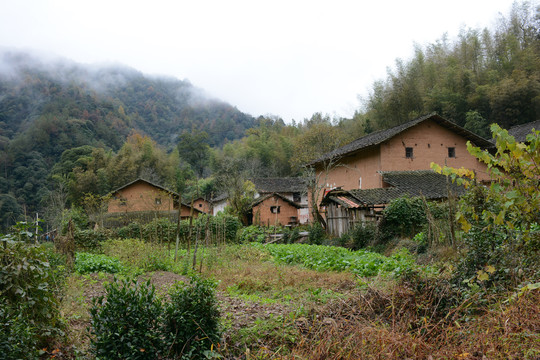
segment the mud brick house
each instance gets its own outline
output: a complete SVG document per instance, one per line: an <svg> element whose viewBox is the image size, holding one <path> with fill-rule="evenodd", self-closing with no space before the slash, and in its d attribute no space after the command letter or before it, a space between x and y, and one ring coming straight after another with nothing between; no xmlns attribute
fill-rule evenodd
<svg viewBox="0 0 540 360"><path fill-rule="evenodd" d="M309 219L308 209L307 188L304 179L288 177L286 178L255 178L250 180L255 186L256 193L249 219L253 223L261 225L273 225L277 224L286 225L291 225L307 223ZM224 209L228 202L228 195L224 193L212 199L213 213L215 215Z"/></svg>
<svg viewBox="0 0 540 360"><path fill-rule="evenodd" d="M379 212L385 205L393 200L406 195L413 197L422 196L429 200L440 200L447 199L449 195L458 196L464 194L465 188L451 182L446 176L436 173L431 170L418 170L416 171L401 171L381 172L384 188L343 190L336 189L329 191L322 200L321 204L326 210L327 231L334 236L340 236L353 228L356 224L367 221L376 221L379 216Z"/></svg>
<svg viewBox="0 0 540 360"><path fill-rule="evenodd" d="M289 199L283 195L278 193L271 193L257 198L252 205L251 222L256 225L260 225L271 226L271 225L292 226L299 224L299 210L301 209L301 205Z"/></svg>
<svg viewBox="0 0 540 360"><path fill-rule="evenodd" d="M307 191L307 187L304 179L295 177L286 177L284 178L255 178L251 180L254 184L257 192L256 199L257 209L253 208L254 220L255 218L256 210L264 212L270 210L267 205L271 207L269 200L269 195L273 195L272 198L276 201L280 198L285 199L289 201L289 205L283 204L284 208L289 208L287 211L291 214L296 208L296 215L291 215L290 222L285 222L284 215L282 215L284 221L280 223L283 225L292 224L290 225L307 223L309 219ZM259 197L267 197L263 203L259 201ZM291 218L296 216L296 220Z"/></svg>
<svg viewBox="0 0 540 360"><path fill-rule="evenodd" d="M430 114L389 129L371 133L324 155L308 165L314 168L316 175L319 191L317 202L320 204L324 194L333 189L339 188L343 190L372 189L390 187L383 179L383 173L395 171L407 171L430 170L430 163L435 163L459 168L463 167L474 170L479 181L490 181L485 165L468 153L466 146L467 141L482 148L489 148L493 146L491 142L447 120L436 114Z"/></svg>
<svg viewBox="0 0 540 360"><path fill-rule="evenodd" d="M111 198L108 203L108 217L128 215L130 219L136 219L143 222L148 221L156 217L169 217L173 219L178 216L178 194L170 190L146 180L140 178L117 189L110 193ZM186 204L181 204L181 217L186 218L190 216L190 206ZM203 212L194 207L194 216L197 216Z"/></svg>

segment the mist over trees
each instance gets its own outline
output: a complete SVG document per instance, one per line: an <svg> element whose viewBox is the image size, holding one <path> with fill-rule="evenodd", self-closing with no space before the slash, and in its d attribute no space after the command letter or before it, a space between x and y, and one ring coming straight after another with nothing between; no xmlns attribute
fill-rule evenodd
<svg viewBox="0 0 540 360"><path fill-rule="evenodd" d="M299 176L304 172L302 165L337 147L366 134L400 124L432 111L484 137L489 137L489 125L495 122L505 128L539 119L540 110L540 10L527 2L515 3L509 15L498 19L493 29L462 29L456 40L444 35L433 44L417 45L411 59L398 59L385 78L376 82L352 118L334 118L318 112L298 123L287 124L278 116L261 116L254 118L225 103L210 99L188 82L173 79L148 77L134 70L118 66L86 67L66 62L44 63L31 56L18 53L0 54L0 226L4 228L23 213L50 208L51 198L68 207L79 205L86 194L104 195L126 183L141 177L177 191L209 196L226 190L227 184L249 178Z"/></svg>

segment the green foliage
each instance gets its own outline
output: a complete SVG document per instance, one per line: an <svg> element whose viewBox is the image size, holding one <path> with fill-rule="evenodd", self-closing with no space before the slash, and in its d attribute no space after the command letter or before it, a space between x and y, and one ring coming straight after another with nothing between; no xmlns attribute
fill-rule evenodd
<svg viewBox="0 0 540 360"><path fill-rule="evenodd" d="M0 239L0 297L2 301L3 321L13 324L13 329L7 332L5 336L14 336L15 332L21 334L21 346L37 343L41 346L62 333L60 318L58 308L57 289L62 286L61 279L55 278L55 269L51 268L47 256L47 252L42 246L28 244L21 241L12 240L8 235ZM34 336L34 340L27 342L28 338Z"/></svg>
<svg viewBox="0 0 540 360"><path fill-rule="evenodd" d="M490 152L474 147L468 142L469 152L487 165L488 172L493 180L488 188L474 183L475 174L465 169L455 169L432 164L433 168L470 188L469 193L460 200L460 207L456 216L466 234L463 238L465 255L461 260L457 277L461 279L478 281L484 283L518 283L530 277L537 276L540 235L538 231L540 200L540 194L538 190L538 180L540 176L540 131L527 135L527 143L519 143L507 132L494 123L491 127L496 144L496 152ZM494 269L491 273L485 271L486 267Z"/></svg>
<svg viewBox="0 0 540 360"><path fill-rule="evenodd" d="M78 252L76 256L75 267L75 271L81 274L100 272L110 273L112 274L117 273L123 270L123 267L121 263L118 259L104 255L98 254Z"/></svg>
<svg viewBox="0 0 540 360"><path fill-rule="evenodd" d="M406 196L394 200L390 202L383 212L383 219L381 225L381 241L386 241L395 236L408 237L412 237L425 225L427 220L423 203L422 198L411 198Z"/></svg>
<svg viewBox="0 0 540 360"><path fill-rule="evenodd" d="M378 235L378 230L376 224L373 222L364 222L356 226L350 231L348 235L352 241L352 250L358 250L376 242Z"/></svg>
<svg viewBox="0 0 540 360"><path fill-rule="evenodd" d="M317 222L310 226L308 230L309 231L308 240L309 244L319 245L323 243L324 239L326 238L326 234L321 224Z"/></svg>
<svg viewBox="0 0 540 360"><path fill-rule="evenodd" d="M540 39L537 35L538 23L538 7L532 2L523 2L515 5L506 17L500 16L494 29L462 29L457 39L451 41L445 34L434 43L415 47L413 56L406 60L398 59L393 69L389 71L386 79L375 82L370 93L365 102L364 118L370 119L377 129L386 128L397 125L420 115L435 112L481 135L488 135L489 124L497 123L505 128L537 120L539 116L538 96L540 92L538 81L540 74L540 63L538 59L538 47Z"/></svg>
<svg viewBox="0 0 540 360"><path fill-rule="evenodd" d="M73 235L74 235L75 244L78 250L91 251L97 251L101 248L101 243L111 236L111 232L104 229L96 230L87 230L75 231Z"/></svg>
<svg viewBox="0 0 540 360"><path fill-rule="evenodd" d="M90 310L92 330L92 347L97 358L110 359L157 359L163 351L163 339L161 335L162 307L161 303L156 297L154 288L149 282L140 284L135 281L126 280L122 282L115 281L106 286L106 295L95 299Z"/></svg>
<svg viewBox="0 0 540 360"><path fill-rule="evenodd" d="M206 357L210 351L220 340L219 313L215 296L215 289L217 285L214 281L193 277L189 285L179 283L170 291L171 301L165 308L165 331L169 346L176 355L183 359L200 359Z"/></svg>
<svg viewBox="0 0 540 360"><path fill-rule="evenodd" d="M264 243L267 237L267 233L266 228L255 225L251 225L243 228L239 231L238 239L240 243L244 243L255 242Z"/></svg>
<svg viewBox="0 0 540 360"><path fill-rule="evenodd" d="M13 309L6 303L2 301L0 304L0 353L4 359L38 359L38 354L37 350L38 342L38 335L36 329L24 315L25 309Z"/></svg>
<svg viewBox="0 0 540 360"><path fill-rule="evenodd" d="M275 261L288 264L298 264L308 268L320 271L349 271L360 276L374 276L380 273L391 273L397 276L405 274L413 270L416 266L413 258L405 249L397 253L390 257L364 250L352 251L341 247L300 244L274 244L260 245L254 244L257 248L268 251L272 256Z"/></svg>
<svg viewBox="0 0 540 360"><path fill-rule="evenodd" d="M219 313L215 296L216 282L192 277L190 285L178 284L170 291L170 302L164 305L160 299L156 297L154 285L127 280L121 282L117 280L106 286L106 295L95 299L91 309L92 343L93 351L97 358L110 359L154 359L158 358L191 359L207 358L215 355L210 348L220 341Z"/></svg>

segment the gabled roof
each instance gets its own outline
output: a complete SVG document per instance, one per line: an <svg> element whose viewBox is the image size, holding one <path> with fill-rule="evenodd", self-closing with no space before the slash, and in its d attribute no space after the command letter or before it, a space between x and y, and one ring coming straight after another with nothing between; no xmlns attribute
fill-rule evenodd
<svg viewBox="0 0 540 360"><path fill-rule="evenodd" d="M137 178L137 179L131 182L124 185L117 189L112 191L111 194L113 194L136 183L139 182L143 182L148 184L161 190L177 196L178 195L177 193L159 185L149 181L141 178Z"/></svg>
<svg viewBox="0 0 540 360"><path fill-rule="evenodd" d="M264 201L275 196L281 199L287 203L293 206L294 207L299 208L303 207L301 205L288 199L284 196L278 193L270 193L270 194L257 198L252 204L251 206L253 207L258 205Z"/></svg>
<svg viewBox="0 0 540 360"><path fill-rule="evenodd" d="M429 120L433 121L439 125L452 131L462 136L477 146L484 148L488 148L494 146L491 142L465 129L450 121L443 118L435 113L433 113L388 129L375 132L357 139L352 142L330 152L325 154L318 159L308 164L311 165L341 157L382 143L388 140L402 132L423 122Z"/></svg>
<svg viewBox="0 0 540 360"><path fill-rule="evenodd" d="M424 196L429 200L434 200L443 199L448 197L448 188L455 195L461 195L465 193L466 189L453 183L444 175L438 174L430 170L423 170L419 171L403 171L383 172L382 174L384 182L392 186L387 188L363 189L355 189L347 191L339 189L333 190L326 195L321 204L326 205L330 202L335 202L346 208L359 208L374 205L387 204L393 200L406 195L411 196Z"/></svg>
<svg viewBox="0 0 540 360"><path fill-rule="evenodd" d="M283 178L255 178L251 180L255 186L255 189L260 193L282 193L301 192L305 191L307 187L304 179L296 177L287 177Z"/></svg>
<svg viewBox="0 0 540 360"><path fill-rule="evenodd" d="M536 120L538 121L535 121L519 125L512 127L508 130L508 133L513 136L516 140L518 142L525 142L526 140L526 136L531 133L533 129L536 130L540 130L540 120Z"/></svg>

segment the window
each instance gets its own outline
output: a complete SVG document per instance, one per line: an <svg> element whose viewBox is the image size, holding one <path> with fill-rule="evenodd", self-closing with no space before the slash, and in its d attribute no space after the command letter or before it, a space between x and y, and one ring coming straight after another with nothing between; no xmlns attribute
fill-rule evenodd
<svg viewBox="0 0 540 360"><path fill-rule="evenodd" d="M155 204L157 205L161 205L162 201L161 203L161 198L155 198Z"/></svg>
<svg viewBox="0 0 540 360"><path fill-rule="evenodd" d="M280 213L280 206L272 206L270 207L271 213L276 214Z"/></svg>
<svg viewBox="0 0 540 360"><path fill-rule="evenodd" d="M448 157L451 158L455 158L456 156L455 151L455 147L449 147L448 150Z"/></svg>
<svg viewBox="0 0 540 360"><path fill-rule="evenodd" d="M198 205L200 209L201 207L202 209L202 203L201 203Z"/></svg>
<svg viewBox="0 0 540 360"><path fill-rule="evenodd" d="M123 198L120 198L120 206L126 206L127 204L127 199Z"/></svg>
<svg viewBox="0 0 540 360"><path fill-rule="evenodd" d="M405 150L405 157L408 158L413 158L413 148L411 147L406 147Z"/></svg>
<svg viewBox="0 0 540 360"><path fill-rule="evenodd" d="M301 201L301 197L300 193L296 192L294 193L293 194L293 201L297 203L299 203Z"/></svg>

